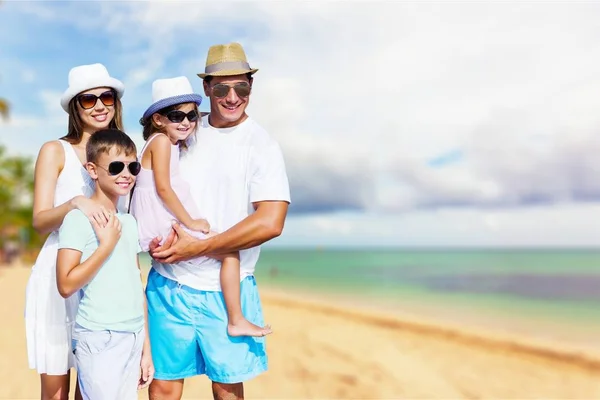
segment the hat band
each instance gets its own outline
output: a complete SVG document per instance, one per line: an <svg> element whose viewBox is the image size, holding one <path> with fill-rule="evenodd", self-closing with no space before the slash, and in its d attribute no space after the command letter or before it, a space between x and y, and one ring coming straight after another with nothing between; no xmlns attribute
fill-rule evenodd
<svg viewBox="0 0 600 400"><path fill-rule="evenodd" d="M223 62L210 65L205 67L205 74L209 74L225 70L237 70L241 69L245 70L249 70L251 69L248 63L244 61L232 61L228 62Z"/></svg>

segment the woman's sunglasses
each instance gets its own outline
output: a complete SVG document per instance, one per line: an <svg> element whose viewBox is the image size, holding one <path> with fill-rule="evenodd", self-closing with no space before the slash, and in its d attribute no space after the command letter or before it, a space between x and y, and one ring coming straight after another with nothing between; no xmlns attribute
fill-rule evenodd
<svg viewBox="0 0 600 400"><path fill-rule="evenodd" d="M108 164L108 169L98 165L101 168L108 172L112 176L120 174L124 169L126 165L124 162L118 161L114 161ZM140 173L141 169L141 165L138 161L134 161L127 164L128 169L132 176L136 176Z"/></svg>
<svg viewBox="0 0 600 400"><path fill-rule="evenodd" d="M212 94L217 98L223 98L229 94L229 90L233 88L238 96L244 98L250 96L251 87L249 83L245 82L240 82L232 86L225 84L217 84L212 87Z"/></svg>
<svg viewBox="0 0 600 400"><path fill-rule="evenodd" d="M98 99L106 106L112 106L115 104L116 94L112 89L108 91L104 92L98 96L91 94L82 94L77 97L78 102L83 109L89 109L93 108L96 104Z"/></svg>
<svg viewBox="0 0 600 400"><path fill-rule="evenodd" d="M169 112L165 115L169 120L170 121L174 123L181 123L187 117L188 121L191 122L195 122L198 118L199 117L198 113L194 110L191 111L186 114L185 112L178 110L174 110Z"/></svg>

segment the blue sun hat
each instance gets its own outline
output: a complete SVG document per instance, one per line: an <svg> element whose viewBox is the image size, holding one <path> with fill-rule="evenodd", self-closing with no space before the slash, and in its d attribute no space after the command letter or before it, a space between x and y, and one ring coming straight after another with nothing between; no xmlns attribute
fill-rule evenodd
<svg viewBox="0 0 600 400"><path fill-rule="evenodd" d="M202 96L193 92L191 84L185 76L165 79L158 79L153 82L152 89L152 97L153 103L144 113L140 121L143 126L144 122L155 113L167 107L184 103L195 103L199 106L202 101Z"/></svg>

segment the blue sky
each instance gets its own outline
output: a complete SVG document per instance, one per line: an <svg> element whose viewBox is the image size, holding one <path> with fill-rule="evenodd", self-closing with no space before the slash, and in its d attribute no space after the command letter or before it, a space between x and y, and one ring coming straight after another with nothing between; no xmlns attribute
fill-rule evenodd
<svg viewBox="0 0 600 400"><path fill-rule="evenodd" d="M62 136L68 119L58 104L71 66L100 62L125 83L124 107L126 131L142 145L138 119L151 100L151 84L154 79L186 75L198 92L202 82L195 74L203 70L207 49L212 44L238 41L244 45L251 65L258 69L249 113L282 144L291 183L293 202L284 234L271 244L283 246L458 246L462 247L527 246L599 246L600 225L590 223L600 211L600 95L599 4L471 2L247 2L83 2L13 1L0 3L0 96L12 101L12 119L0 123L0 142L16 153L35 156L43 142Z"/></svg>

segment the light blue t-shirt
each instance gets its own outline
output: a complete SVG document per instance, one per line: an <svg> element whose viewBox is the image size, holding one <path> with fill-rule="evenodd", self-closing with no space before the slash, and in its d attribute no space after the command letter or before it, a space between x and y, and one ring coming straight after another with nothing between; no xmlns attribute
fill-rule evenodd
<svg viewBox="0 0 600 400"><path fill-rule="evenodd" d="M130 332L137 332L144 326L143 289L137 262L137 255L141 250L139 245L137 223L131 214L117 213L122 227L121 236L113 251L89 283L81 289L81 296L76 321L81 326L90 330L110 330ZM59 231L59 249L66 248L82 251L81 261L82 263L91 256L98 247L99 243L93 228L87 217L79 210L72 210L65 217Z"/></svg>

